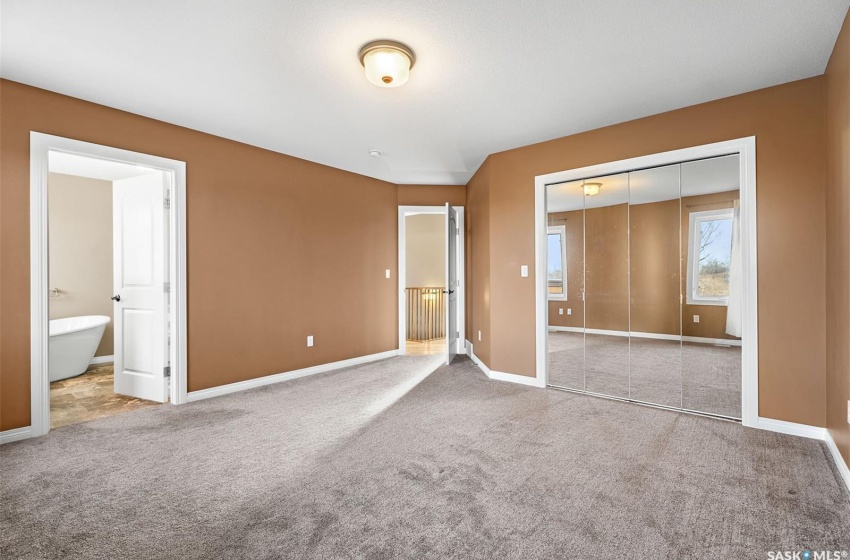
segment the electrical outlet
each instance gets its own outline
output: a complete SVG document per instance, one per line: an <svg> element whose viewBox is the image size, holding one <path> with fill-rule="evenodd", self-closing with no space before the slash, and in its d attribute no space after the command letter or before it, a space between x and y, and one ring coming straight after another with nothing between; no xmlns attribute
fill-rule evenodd
<svg viewBox="0 0 850 560"><path fill-rule="evenodd" d="M522 265L521 268L521 277L528 277L528 266L526 265Z"/></svg>
<svg viewBox="0 0 850 560"><path fill-rule="evenodd" d="M386 269L385 273L385 277L388 279L391 278L391 271L390 269Z"/></svg>
<svg viewBox="0 0 850 560"><path fill-rule="evenodd" d="M307 347L313 347L314 343L314 337L311 335L307 337Z"/></svg>
<svg viewBox="0 0 850 560"><path fill-rule="evenodd" d="M700 316L698 315L693 315L693 322L695 323L699 323L700 321Z"/></svg>
<svg viewBox="0 0 850 560"><path fill-rule="evenodd" d="M478 341L481 341L482 339L482 334L480 330L478 332Z"/></svg>
<svg viewBox="0 0 850 560"><path fill-rule="evenodd" d="M561 315L565 314L564 313L564 309L563 308L559 308L558 310L558 314Z"/></svg>
<svg viewBox="0 0 850 560"><path fill-rule="evenodd" d="M569 309L568 307L567 311L567 315L571 315L572 312L570 307Z"/></svg>

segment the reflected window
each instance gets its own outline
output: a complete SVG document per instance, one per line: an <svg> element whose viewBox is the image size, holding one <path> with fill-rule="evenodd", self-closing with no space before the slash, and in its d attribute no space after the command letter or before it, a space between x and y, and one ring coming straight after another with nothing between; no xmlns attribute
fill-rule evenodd
<svg viewBox="0 0 850 560"><path fill-rule="evenodd" d="M548 299L553 300L567 300L567 285L566 232L566 227L562 225L560 226L551 226L548 228L547 245L547 281Z"/></svg>
<svg viewBox="0 0 850 560"><path fill-rule="evenodd" d="M733 209L721 209L690 213L687 288L687 303L699 305L727 305L729 294L729 275L732 253Z"/></svg>

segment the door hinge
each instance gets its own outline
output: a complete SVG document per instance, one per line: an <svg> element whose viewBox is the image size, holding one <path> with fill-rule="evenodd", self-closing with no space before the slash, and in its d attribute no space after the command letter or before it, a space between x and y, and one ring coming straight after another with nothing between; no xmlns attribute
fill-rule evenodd
<svg viewBox="0 0 850 560"><path fill-rule="evenodd" d="M171 374L171 370L170 366L165 366L163 369L164 377L168 378Z"/></svg>
<svg viewBox="0 0 850 560"><path fill-rule="evenodd" d="M164 282L163 289L164 289L164 293L170 293L170 282Z"/></svg>
<svg viewBox="0 0 850 560"><path fill-rule="evenodd" d="M164 197L164 203L163 205L165 209L170 209L171 202L170 197L166 197L165 199Z"/></svg>

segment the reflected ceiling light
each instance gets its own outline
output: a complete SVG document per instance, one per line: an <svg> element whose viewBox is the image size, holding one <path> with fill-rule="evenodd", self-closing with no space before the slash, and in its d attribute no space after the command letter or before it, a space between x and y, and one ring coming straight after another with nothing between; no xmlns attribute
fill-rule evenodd
<svg viewBox="0 0 850 560"><path fill-rule="evenodd" d="M589 183L584 181L582 186L585 196L593 196L599 194L602 183L594 182Z"/></svg>
<svg viewBox="0 0 850 560"><path fill-rule="evenodd" d="M376 40L362 46L359 52L360 63L364 66L367 79L372 83L380 87L390 88L400 86L408 81L410 70L415 62L415 55L409 47L399 42L388 40Z"/></svg>
<svg viewBox="0 0 850 560"><path fill-rule="evenodd" d="M383 154L378 150L369 150L369 155L376 158L381 156Z"/></svg>

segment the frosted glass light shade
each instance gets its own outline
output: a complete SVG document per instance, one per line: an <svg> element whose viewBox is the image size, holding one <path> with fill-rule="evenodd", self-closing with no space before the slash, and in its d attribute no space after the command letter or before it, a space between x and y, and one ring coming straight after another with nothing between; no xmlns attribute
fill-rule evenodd
<svg viewBox="0 0 850 560"><path fill-rule="evenodd" d="M601 183L585 183L583 186L585 196L591 196L598 195L600 191Z"/></svg>
<svg viewBox="0 0 850 560"><path fill-rule="evenodd" d="M376 41L363 46L360 52L360 60L364 67L367 79L372 83L380 87L399 87L408 81L411 68L414 62L413 52L403 44L392 41Z"/></svg>

